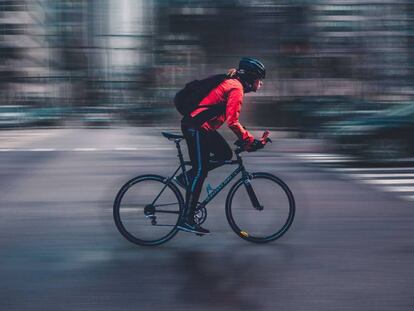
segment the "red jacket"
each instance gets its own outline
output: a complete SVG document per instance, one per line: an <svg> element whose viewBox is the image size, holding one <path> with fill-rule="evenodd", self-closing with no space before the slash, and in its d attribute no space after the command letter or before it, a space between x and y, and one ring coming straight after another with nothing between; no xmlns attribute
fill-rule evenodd
<svg viewBox="0 0 414 311"><path fill-rule="evenodd" d="M207 131L216 130L226 121L230 129L236 134L238 138L250 143L252 143L254 139L253 135L243 128L239 121L239 117L243 100L244 91L241 82L236 79L227 79L214 89L200 102L199 106L208 106L227 102L225 113L217 116L203 123L201 127ZM191 117L194 117L201 112L207 109L206 107L199 107L191 113Z"/></svg>

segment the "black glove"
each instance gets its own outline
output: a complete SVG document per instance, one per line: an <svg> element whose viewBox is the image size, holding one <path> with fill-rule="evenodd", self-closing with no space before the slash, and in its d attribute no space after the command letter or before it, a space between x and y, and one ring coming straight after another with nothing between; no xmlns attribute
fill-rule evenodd
<svg viewBox="0 0 414 311"><path fill-rule="evenodd" d="M234 144L239 147L241 147L247 144L246 143L246 142L240 139L238 139Z"/></svg>
<svg viewBox="0 0 414 311"><path fill-rule="evenodd" d="M251 144L246 147L246 151L251 152L255 151L259 149L262 149L264 146L262 142L260 140L254 139L254 140Z"/></svg>

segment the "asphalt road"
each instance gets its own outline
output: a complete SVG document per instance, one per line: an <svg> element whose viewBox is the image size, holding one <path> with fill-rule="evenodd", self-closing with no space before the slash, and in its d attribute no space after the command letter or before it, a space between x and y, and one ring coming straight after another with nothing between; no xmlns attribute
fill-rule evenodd
<svg viewBox="0 0 414 311"><path fill-rule="evenodd" d="M286 235L276 242L264 245L249 244L235 235L226 223L224 211L225 194L221 194L209 205L209 217L204 225L214 233L204 238L182 232L164 246L150 248L132 245L119 234L112 219L112 204L119 187L133 176L148 173L166 175L173 172L176 161L173 145L158 134L160 129L61 130L2 134L0 140L0 310L243 310L327 310L414 310L414 203L402 200L391 194L350 180L337 173L310 166L290 154L310 150L316 147L303 141L285 139L282 133L274 133L275 143L265 151L245 155L245 165L251 171L267 171L278 176L288 183L295 195L297 210L295 221ZM231 168L219 168L209 179L214 184L230 172Z"/></svg>

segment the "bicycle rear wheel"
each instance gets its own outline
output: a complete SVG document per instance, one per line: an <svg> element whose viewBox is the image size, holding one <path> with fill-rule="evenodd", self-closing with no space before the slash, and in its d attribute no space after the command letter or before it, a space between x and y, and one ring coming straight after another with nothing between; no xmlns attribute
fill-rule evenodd
<svg viewBox="0 0 414 311"><path fill-rule="evenodd" d="M243 178L236 182L230 190L226 202L226 216L231 228L240 237L248 241L258 243L264 243L273 241L281 237L289 228L293 221L295 213L295 204L293 195L287 185L281 180L272 174L264 173L252 173L251 179L245 180Z"/></svg>
<svg viewBox="0 0 414 311"><path fill-rule="evenodd" d="M184 207L184 203L182 195L175 185L171 182L167 183L165 177L154 175L143 175L134 178L127 182L119 191L114 202L113 211L114 220L119 231L126 239L135 244L152 246L164 243L171 239L177 232L177 226L179 219Z"/></svg>

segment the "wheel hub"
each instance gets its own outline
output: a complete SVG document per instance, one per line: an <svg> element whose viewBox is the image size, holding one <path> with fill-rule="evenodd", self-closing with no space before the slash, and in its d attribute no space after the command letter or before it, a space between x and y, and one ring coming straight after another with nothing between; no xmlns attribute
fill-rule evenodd
<svg viewBox="0 0 414 311"><path fill-rule="evenodd" d="M155 208L152 204L148 204L150 205L145 206L144 211L145 217L151 220L151 224L153 225L157 225L157 222L155 214Z"/></svg>
<svg viewBox="0 0 414 311"><path fill-rule="evenodd" d="M155 211L155 207L151 204L147 205L144 208L144 214L147 216L154 215Z"/></svg>

